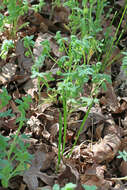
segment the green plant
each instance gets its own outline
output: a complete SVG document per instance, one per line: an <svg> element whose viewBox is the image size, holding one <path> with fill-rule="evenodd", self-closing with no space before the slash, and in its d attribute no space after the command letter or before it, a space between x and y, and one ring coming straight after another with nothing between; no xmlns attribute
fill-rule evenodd
<svg viewBox="0 0 127 190"><path fill-rule="evenodd" d="M118 154L117 158L123 158L124 161L127 161L127 152L124 150L123 152L119 151L119 156Z"/></svg>
<svg viewBox="0 0 127 190"><path fill-rule="evenodd" d="M69 0L65 2L64 5L65 6L69 7L71 9L71 13L69 17L70 22L68 27L69 27L72 34L77 34L75 33L79 30L81 34L82 38L83 37L89 34L90 35L96 35L101 29L102 31L101 27L100 22L101 24L101 16L103 12L104 7L106 4L106 0L90 0L88 3L88 0L86 0L82 1L82 8L79 7L79 5L78 1L74 0ZM88 6L89 3L89 8ZM94 18L93 16L94 13Z"/></svg>
<svg viewBox="0 0 127 190"><path fill-rule="evenodd" d="M0 9L0 10L5 9L7 9L8 13L8 16L3 15L5 14L0 13L0 31L2 31L6 30L6 29L5 25L8 24L10 25L9 30L9 39L12 38L12 40L5 40L2 45L1 52L0 56L1 56L2 59L6 59L6 57L10 48L14 48L13 40L15 41L17 38L17 32L21 29L29 24L28 22L24 23L20 25L19 24L19 20L21 16L27 13L29 9L32 9L37 12L38 11L40 11L42 6L45 4L43 0L40 0L38 5L32 5L32 7L29 7L29 4L27 0L9 0L4 0L1 2Z"/></svg>
<svg viewBox="0 0 127 190"><path fill-rule="evenodd" d="M118 33L124 17L126 13L127 5L127 4L126 4L122 13L122 16L121 17L115 33L112 39L109 47L107 51L106 52L106 53L102 69L103 72L107 66L111 65L113 61L112 60L110 61L109 62L110 56L111 55L113 51L115 46L116 46L120 39L123 33L123 31L121 32L119 37L118 40L116 40L117 38Z"/></svg>
<svg viewBox="0 0 127 190"><path fill-rule="evenodd" d="M124 149L121 153L121 151L119 151L119 155L116 157L120 159L121 158L125 161L127 161L127 153ZM127 176L123 176L125 177L113 178L111 179L113 180L127 180Z"/></svg>
<svg viewBox="0 0 127 190"><path fill-rule="evenodd" d="M32 52L31 47L32 46L33 48L33 41L31 37L28 37L30 38L26 41L25 37L24 39L24 43L25 47L29 50L25 53L27 53L27 56L31 55L34 62L33 66L32 67L32 73L31 78L37 78L38 82L39 98L40 101L40 96L42 87L45 85L47 87L47 91L53 90L49 87L49 86L48 82L51 81L55 80L54 79L52 76L52 72L40 72L40 69L43 65L46 58L47 57L49 57L54 60L50 55L50 49L51 51L48 40L46 40L42 42L41 43L41 44L43 48L42 53L35 61L35 59Z"/></svg>
<svg viewBox="0 0 127 190"><path fill-rule="evenodd" d="M53 187L53 190L74 190L76 188L76 184L71 183L67 183L63 188L59 188L61 187L57 184L56 183ZM82 185L85 190L95 190L98 188L95 186Z"/></svg>
<svg viewBox="0 0 127 190"><path fill-rule="evenodd" d="M29 104L31 101L31 97L29 96L25 97L23 97L22 100L18 100L17 98L16 102L19 104L18 109L20 113L20 115L16 122L19 123L19 126L16 132L16 135L13 135L11 138L5 137L2 135L0 135L0 145L1 143L0 150L0 176L1 182L3 187L8 187L9 180L14 176L22 174L22 172L28 168L28 164L32 158L32 155L29 154L27 150L27 149L29 145L28 144L24 144L23 139L27 137L23 135L22 134L19 138L20 131L23 125L26 120L25 114L26 112L29 108ZM8 104L11 98L5 88L1 89L3 90L0 94L0 99L1 103L0 110ZM9 110L0 114L1 117L10 117L12 116L11 111L12 110Z"/></svg>
<svg viewBox="0 0 127 190"><path fill-rule="evenodd" d="M3 2L2 0L1 8L3 7L7 7L7 9L9 16L5 16L1 15L2 20L3 19L2 23L4 24L2 25L6 24L6 23L11 25L11 29L10 33L13 38L15 39L17 31L27 25L29 23L24 23L24 24L20 26L18 25L18 21L20 16L25 14L26 12L27 14L28 8L28 2L27 0L21 1L23 0L16 1L18 0L8 0L10 1L5 0ZM3 26L2 26L3 28L5 27Z"/></svg>
<svg viewBox="0 0 127 190"><path fill-rule="evenodd" d="M6 60L8 53L10 49L14 48L14 44L12 40L4 40L1 47L1 51L0 56L2 59Z"/></svg>
<svg viewBox="0 0 127 190"><path fill-rule="evenodd" d="M39 0L39 3L35 5L32 5L31 9L32 9L36 12L42 11L41 10L41 9L45 4L44 0Z"/></svg>
<svg viewBox="0 0 127 190"><path fill-rule="evenodd" d="M63 188L59 188L61 187L57 184L56 183L53 187L53 190L74 190L76 186L76 185L72 183L70 183L66 184Z"/></svg>
<svg viewBox="0 0 127 190"><path fill-rule="evenodd" d="M0 176L1 182L3 187L8 187L9 180L13 177L19 175L23 174L21 173L28 169L31 158L32 160L32 155L29 154L27 150L27 149L29 145L23 143L23 139L27 137L20 136L22 137L19 138L18 136L16 140L15 146L13 149L13 151L11 156L9 159L9 150L11 149L10 145L11 146L9 141L10 139L1 135L0 136L0 145L1 143L0 150ZM13 136L12 140L14 138Z"/></svg>
<svg viewBox="0 0 127 190"><path fill-rule="evenodd" d="M95 186L83 185L82 185L85 190L96 190L98 188Z"/></svg>
<svg viewBox="0 0 127 190"><path fill-rule="evenodd" d="M11 99L11 97L8 93L6 88L2 87L2 92L0 94L0 109L1 109L7 105Z"/></svg>
<svg viewBox="0 0 127 190"><path fill-rule="evenodd" d="M97 101L96 96L101 85L106 91L106 86L105 81L107 81L111 83L111 80L109 76L105 74L100 73L102 64L99 62L95 64L91 65L86 63L86 56L89 63L91 57L87 56L89 53L89 49L91 41L89 41L89 39L85 38L81 40L78 39L75 35L71 35L71 36L68 49L66 48L65 43L67 39L61 37L60 32L57 32L56 37L58 43L60 48L60 51L64 51L66 52L66 56L61 57L57 62L58 65L61 70L59 70L58 74L63 77L62 78L60 83L59 81L58 84L57 92L60 96L60 99L63 105L63 136L62 152L58 154L58 161L60 164L60 157L59 155L63 156L64 151L65 147L66 138L67 126L67 122L69 118L70 113L82 105L83 106L88 107L88 109L82 123L71 151L69 155L68 154L69 157L72 153L73 149L76 144L83 127L91 109L94 103ZM89 97L87 98L83 96L83 94L84 84L88 82L91 77L92 86L93 88ZM60 138L61 136L61 121L62 119L60 119ZM61 145L62 139L61 141L59 138L59 148ZM81 65L80 63L83 58L83 62ZM62 151L58 148L59 150L57 151ZM93 87L96 86L96 88Z"/></svg>
<svg viewBox="0 0 127 190"><path fill-rule="evenodd" d="M26 49L25 56L27 57L31 56L34 62L34 58L33 54L32 49L34 46L34 41L33 40L34 36L33 35L31 36L25 36L23 39L24 46Z"/></svg>
<svg viewBox="0 0 127 190"><path fill-rule="evenodd" d="M123 52L124 57L122 61L122 70L125 71L126 75L127 73L127 52Z"/></svg>
<svg viewBox="0 0 127 190"><path fill-rule="evenodd" d="M80 10L79 6L77 1L73 0L74 1L68 1L64 4L72 9L72 15L71 25L72 35L71 34L69 44L68 42L68 38L61 36L60 32L57 32L55 38L59 46L59 50L67 55L63 56L56 61L50 54L50 46L48 41L46 40L42 42L43 50L41 56L35 61L32 51L32 44L31 42L32 38L28 40L25 46L28 50L27 55L31 55L33 59L34 63L32 70L32 78L37 77L38 81L38 85L39 93L40 94L43 85L47 86L47 91L53 91L53 89L50 89L48 82L54 80L51 72L43 73L45 72L40 72L40 68L41 68L44 62L46 57L47 57L53 60L56 65L57 63L59 70L57 74L61 76L60 82L58 81L57 89L54 91L60 96L60 100L63 105L63 114L60 114L60 124L58 152L58 163L60 163L61 155L62 157L64 152L66 141L67 123L70 113L75 109L81 105L89 108L84 118L81 126L77 135L76 140L72 149L76 144L83 127L91 109L93 105L96 101L96 96L101 85L106 89L105 81L111 82L110 77L100 72L102 65L99 61L95 64L90 65L90 61L92 56L95 52L101 52L101 48L102 44L96 40L96 34L102 29L99 28L100 22L100 16L103 11L105 1L90 1L90 8L87 7L88 1L83 1L83 10ZM92 86L91 95L87 98L83 97L83 93L84 84L88 82L91 79ZM80 29L82 25L78 27L74 22L77 17L78 23L82 23L78 21L82 18L82 14L85 20L86 28L85 32ZM74 35L79 28L81 31L81 36L80 38ZM96 19L94 20L92 16L93 10L96 10ZM63 141L62 140L62 125L63 127ZM63 142L62 146L61 150L61 143ZM26 39L24 39L25 44ZM96 87L94 90L94 85ZM97 4L97 9L96 6L96 2Z"/></svg>

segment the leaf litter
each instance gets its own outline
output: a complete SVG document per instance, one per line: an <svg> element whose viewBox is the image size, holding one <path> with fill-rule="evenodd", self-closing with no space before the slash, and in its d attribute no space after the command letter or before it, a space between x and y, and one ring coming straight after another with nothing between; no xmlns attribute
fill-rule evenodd
<svg viewBox="0 0 127 190"><path fill-rule="evenodd" d="M55 96L55 104L50 102L43 102L47 96L42 88L41 97L42 97L40 105L38 105L38 95L37 80L31 78L31 70L33 63L32 57L25 57L25 50L22 40L18 39L16 43L16 47L14 60L10 57L8 57L1 70L0 75L0 86L6 85L9 93L14 98L9 102L9 106L4 107L4 110L0 110L0 112L7 111L9 107L17 115L11 119L7 118L0 120L0 132L7 136L14 133L18 126L15 123L16 119L18 116L17 106L14 102L15 99L21 97L26 93L32 95L33 101L31 108L27 114L29 119L26 126L23 127L22 133L28 134L32 136L28 151L33 154L34 158L29 166L28 170L23 173L20 177L11 181L8 189L19 189L23 190L27 189L31 190L48 189L52 189L53 184L57 183L62 186L69 182L77 183L77 189L83 189L81 184L92 185L96 185L99 190L107 189L118 190L126 189L126 184L121 181L117 181L117 176L127 176L127 165L125 161L117 159L118 151L126 150L127 140L127 129L127 95L126 91L127 79L121 69L121 60L117 63L110 65L106 71L112 78L112 83L107 85L109 89L105 92L102 90L98 95L99 103L99 113L97 108L94 104L94 111L90 113L88 118L79 137L78 142L73 151L70 159L66 158L66 154L69 152L85 114L85 110L81 108L70 114L70 121L67 122L67 131L65 156L61 162L59 172L56 173L58 147L59 121L59 113L61 110L61 104ZM68 17L70 13L70 10L62 6L52 10L51 3L49 0L41 12L44 14L29 12L27 16L21 19L30 22L31 27L27 27L25 31L20 31L21 38L28 34L34 34L36 37L33 52L36 58L41 55L43 48L40 44L43 40L47 39L50 44L52 55L57 59L64 55L59 50L59 48L54 39L54 34L59 30L69 39L69 30L65 26L68 22ZM53 65L52 61L46 59L43 66L39 69L43 72L48 72L55 68L54 73L56 81L53 85L57 88L57 65ZM121 8L125 1L117 2L117 3ZM114 68L118 71L115 77L113 75ZM104 20L105 29L108 22ZM113 29L111 35L114 36ZM90 92L85 92L87 96ZM14 183L18 183L15 187Z"/></svg>

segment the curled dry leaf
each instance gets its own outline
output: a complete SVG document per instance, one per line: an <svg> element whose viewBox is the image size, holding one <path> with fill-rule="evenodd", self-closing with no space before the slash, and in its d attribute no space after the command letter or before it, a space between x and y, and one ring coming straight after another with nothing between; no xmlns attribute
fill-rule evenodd
<svg viewBox="0 0 127 190"><path fill-rule="evenodd" d="M2 72L0 74L0 84L5 84L7 82L11 81L11 78L15 75L16 71L17 65L13 63L8 63L2 67Z"/></svg>
<svg viewBox="0 0 127 190"><path fill-rule="evenodd" d="M82 150L82 154L85 156L86 154L87 156L90 155L96 164L97 163L102 163L104 161L111 161L115 156L118 151L121 144L120 138L115 134L109 134L105 136L104 139L102 139L100 143L97 143L90 148L90 147L86 149L83 152Z"/></svg>

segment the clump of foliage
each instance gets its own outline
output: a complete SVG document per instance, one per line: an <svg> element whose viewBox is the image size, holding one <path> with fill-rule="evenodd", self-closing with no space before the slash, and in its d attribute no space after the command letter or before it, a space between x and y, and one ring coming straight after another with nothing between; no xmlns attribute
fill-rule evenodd
<svg viewBox="0 0 127 190"><path fill-rule="evenodd" d="M74 190L76 188L76 184L71 183L67 183L64 187L60 188L61 187L57 184L56 183L53 187L53 190ZM97 189L96 186L94 186L82 185L85 190L96 190Z"/></svg>
<svg viewBox="0 0 127 190"><path fill-rule="evenodd" d="M16 134L10 137L6 137L2 135L0 135L0 175L1 182L3 187L8 187L9 180L13 177L19 175L21 175L23 171L24 171L28 168L28 164L32 158L32 155L28 153L27 149L29 145L27 143L25 144L22 140L28 137L24 135L21 135L19 138L20 131L25 121L27 120L25 116L26 111L29 109L29 104L31 101L31 97L29 96L26 97L23 97L22 100L17 99L16 102L19 104L18 109L20 113L20 117L17 118L16 122L19 123L19 126L16 132ZM0 94L0 103L1 101L0 109L1 109L8 105L9 102L11 98L8 93L5 87L3 90ZM9 110L5 112L1 112L0 117L10 117L15 116L10 112L12 111L10 108Z"/></svg>
<svg viewBox="0 0 127 190"><path fill-rule="evenodd" d="M123 72L124 70L127 75L127 52L123 52L124 57L122 61L122 66Z"/></svg>
<svg viewBox="0 0 127 190"><path fill-rule="evenodd" d="M3 0L0 6L0 10L7 8L8 14L8 16L4 16L1 12L0 15L0 30L5 30L5 24L10 24L11 26L10 34L15 40L16 36L16 33L21 29L29 24L28 22L24 23L23 24L19 26L18 22L21 16L27 13L29 9L34 9L32 10L36 11L40 10L43 5L45 4L43 0L39 0L39 3L37 5L33 5L32 7L29 6L29 2L26 0L17 0L19 1L15 0Z"/></svg>

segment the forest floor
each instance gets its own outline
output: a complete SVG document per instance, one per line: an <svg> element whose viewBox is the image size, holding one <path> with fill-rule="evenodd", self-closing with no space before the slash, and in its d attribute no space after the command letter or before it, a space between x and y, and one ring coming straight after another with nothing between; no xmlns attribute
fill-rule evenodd
<svg viewBox="0 0 127 190"><path fill-rule="evenodd" d="M100 86L97 92L91 96L91 91L96 89L96 83L92 84L92 76L90 75L86 83L83 84L83 91L78 95L86 98L87 104L73 104L65 103L64 90L62 96L58 87L62 88L58 83L69 74L68 66L59 66L57 61L63 56L65 56L68 49L71 36L71 32L67 26L69 21L68 19L70 13L68 8L61 6L53 8L50 0L46 0L42 9L38 13L30 10L17 21L19 25L29 21L29 25L24 27L16 33L14 41L14 47L9 51L4 59L0 58L0 93L4 91L3 86L7 91L9 96L11 96L7 105L0 107L0 134L5 137L10 137L15 134L20 125L16 121L21 113L19 109L19 102L15 102L16 99L22 100L23 96L30 95L32 99L29 109L24 113L27 120L23 122L23 125L18 136L21 136L22 142L31 144L27 149L29 153L34 156L26 171L21 174L11 178L7 188L1 186L0 190L37 190L52 189L54 184L59 184L61 188L70 182L77 185L75 189L80 190L84 189L82 184L88 185L85 190L94 190L96 185L98 190L123 190L127 189L127 185L126 180L120 179L127 176L127 156L125 151L127 151L127 75L122 69L123 56L122 51L127 52L127 14L123 19L115 40L117 41L122 32L122 36L109 56L108 63L104 71L101 76L106 75L111 76L111 82L106 82L107 89L103 90ZM115 1L111 0L105 7L102 17L102 31L98 33L97 40L103 41L106 28L110 27L109 36L113 38L119 24L125 5L125 1ZM66 51L61 52L58 44L54 37L59 30L61 33L61 38L65 38ZM32 54L30 54L29 48L25 48L22 39L26 36L33 36L34 45L31 48ZM2 48L2 44L5 39L12 39L9 35L10 25L8 24L4 27L7 29L0 33L0 45ZM38 74L31 72L35 64L33 60L37 61L39 56L41 61L44 59L43 65L39 66ZM65 136L65 147L64 152L60 151L63 143L64 129L61 133L62 136L60 140L60 125L63 121L63 128L67 128ZM42 53L47 39L50 46L50 56L42 57ZM96 52L92 52L89 61L87 56L87 64L94 65L97 61ZM78 131L84 120L84 116L88 113L88 117L77 139ZM96 101L93 103L89 113L88 112L90 98L96 98ZM98 61L103 63L105 57L105 53L101 52ZM9 115L4 117L1 115L11 109L12 116ZM67 155L71 152L72 146L76 139L78 140L69 158ZM8 13L5 8L1 13L8 17ZM68 68L64 75L58 73L65 71L64 67ZM80 38L80 33L79 31L74 34ZM16 167L17 161L13 160L13 166ZM22 138L24 134L30 136L29 138ZM36 4L36 1L28 1L32 4ZM77 75L74 75L73 85L76 79ZM111 11L109 17L106 17L110 9ZM82 65L83 59L82 57L79 65ZM78 76L80 80L81 67ZM6 99L6 94L4 94L2 99ZM61 157L60 163L58 167L58 160ZM69 87L64 86L66 92ZM113 19L115 12L117 12L116 17ZM27 50L30 55L26 56ZM0 94L0 100L2 105L2 100ZM80 6L83 1L79 1ZM7 141L11 144L11 140ZM16 147L19 146L17 142Z"/></svg>

